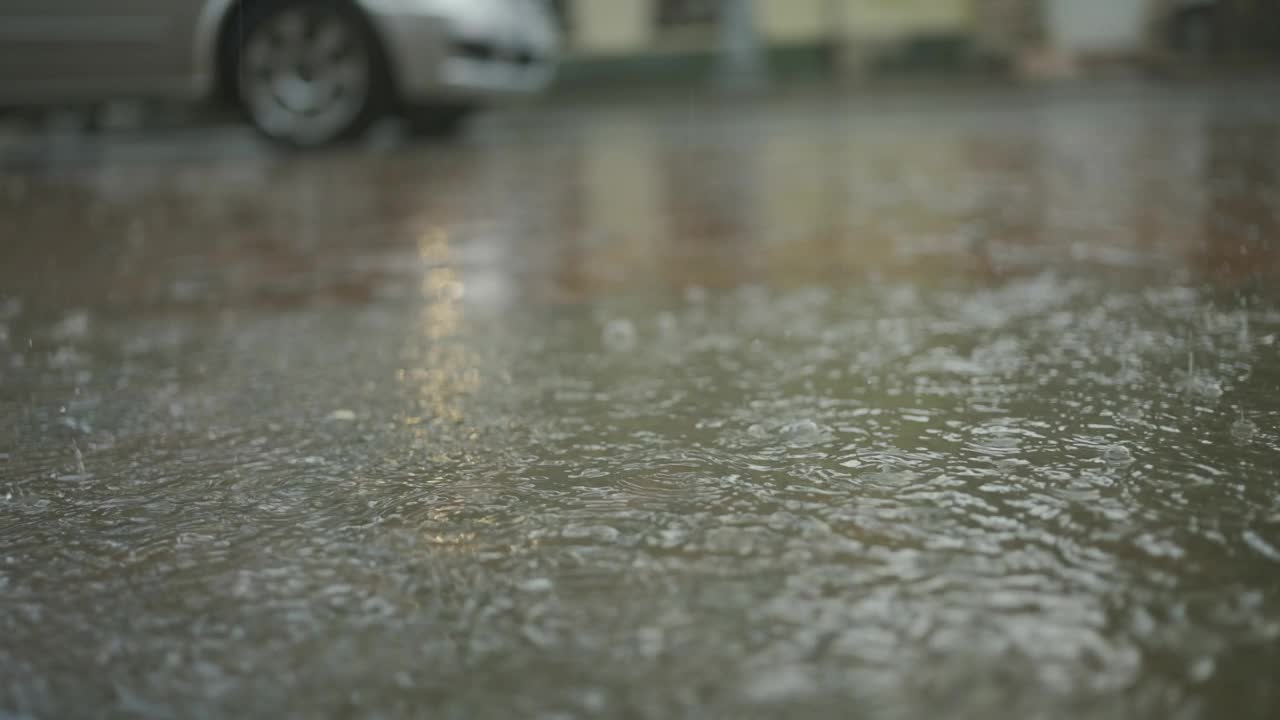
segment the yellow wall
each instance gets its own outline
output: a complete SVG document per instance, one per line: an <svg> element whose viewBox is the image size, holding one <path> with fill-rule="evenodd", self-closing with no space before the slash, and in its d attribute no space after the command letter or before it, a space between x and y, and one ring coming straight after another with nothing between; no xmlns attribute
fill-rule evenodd
<svg viewBox="0 0 1280 720"><path fill-rule="evenodd" d="M972 20L972 0L836 0L840 14L840 21L846 36L855 37L895 38L910 33L965 30L969 28Z"/></svg>
<svg viewBox="0 0 1280 720"><path fill-rule="evenodd" d="M757 23L766 42L787 43L832 40L837 34L851 38L892 39L917 32L960 31L972 29L974 0L755 0ZM653 48L655 41L653 0L572 0L570 4L573 30L572 49L576 53L592 55L638 53Z"/></svg>
<svg viewBox="0 0 1280 720"><path fill-rule="evenodd" d="M571 4L573 36L572 45L575 51L586 54L624 54L644 51L652 40L653 17L652 0L572 0Z"/></svg>
<svg viewBox="0 0 1280 720"><path fill-rule="evenodd" d="M959 31L970 29L974 20L973 0L755 0L757 23L767 41L788 42L828 40L840 30L847 37L869 37L889 39L920 32Z"/></svg>
<svg viewBox="0 0 1280 720"><path fill-rule="evenodd" d="M783 43L813 41L830 37L830 20L834 3L845 0L756 0L756 21L766 41Z"/></svg>

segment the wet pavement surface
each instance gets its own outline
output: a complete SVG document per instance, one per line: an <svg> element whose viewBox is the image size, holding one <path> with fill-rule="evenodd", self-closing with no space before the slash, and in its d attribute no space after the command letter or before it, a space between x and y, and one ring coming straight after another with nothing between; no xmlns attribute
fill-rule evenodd
<svg viewBox="0 0 1280 720"><path fill-rule="evenodd" d="M521 110L485 119L459 144L383 145L293 157L265 151L236 129L5 145L0 162L0 717L434 717L1274 718L1280 711L1280 95L1267 86L1221 90L1140 88L793 99L749 107L676 101Z"/></svg>

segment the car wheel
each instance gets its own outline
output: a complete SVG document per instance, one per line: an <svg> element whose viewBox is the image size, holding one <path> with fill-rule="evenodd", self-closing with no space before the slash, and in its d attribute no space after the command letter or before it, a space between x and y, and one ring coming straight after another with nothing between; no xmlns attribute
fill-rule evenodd
<svg viewBox="0 0 1280 720"><path fill-rule="evenodd" d="M465 105L435 105L431 106L421 106L412 108L405 113L405 119L411 133L423 137L450 137L459 133L463 128L466 121L474 112L475 108Z"/></svg>
<svg viewBox="0 0 1280 720"><path fill-rule="evenodd" d="M388 77L377 42L359 12L342 2L315 3L298 0L284 0L258 6L247 19L247 31L238 57L237 88L240 104L255 128L272 140L298 147L318 146L358 136L383 113L390 95Z"/></svg>

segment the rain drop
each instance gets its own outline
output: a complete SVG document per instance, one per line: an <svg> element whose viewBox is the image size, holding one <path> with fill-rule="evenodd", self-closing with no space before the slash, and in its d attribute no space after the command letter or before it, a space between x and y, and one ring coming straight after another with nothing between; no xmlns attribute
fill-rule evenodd
<svg viewBox="0 0 1280 720"><path fill-rule="evenodd" d="M1125 407L1119 411L1118 416L1125 421L1134 422L1140 421L1144 418L1145 412L1143 407L1138 402Z"/></svg>
<svg viewBox="0 0 1280 720"><path fill-rule="evenodd" d="M1189 670L1189 674L1194 682L1203 682L1209 679L1214 673L1216 663L1212 657L1202 657L1193 662Z"/></svg>
<svg viewBox="0 0 1280 720"><path fill-rule="evenodd" d="M810 435L820 431L818 424L811 420L805 419L790 424L786 426L786 433L793 436L806 435Z"/></svg>
<svg viewBox="0 0 1280 720"><path fill-rule="evenodd" d="M997 471L1004 473L1012 472L1022 466L1029 464L1027 461L1014 458L1001 458L994 463L994 466Z"/></svg>
<svg viewBox="0 0 1280 720"><path fill-rule="evenodd" d="M568 540L602 543L616 542L622 534L613 527L602 525L584 526L580 525L571 525L564 528L561 532L561 537Z"/></svg>
<svg viewBox="0 0 1280 720"><path fill-rule="evenodd" d="M657 325L659 333L664 337L670 337L675 336L678 332L678 321L673 313L664 311L657 316Z"/></svg>
<svg viewBox="0 0 1280 720"><path fill-rule="evenodd" d="M1127 465L1133 461L1133 457L1131 451L1123 445L1119 444L1108 446L1103 452L1102 457L1108 464L1115 465Z"/></svg>
<svg viewBox="0 0 1280 720"><path fill-rule="evenodd" d="M1188 383L1188 392L1194 396L1206 400L1215 400L1223 395L1223 390L1220 384L1215 380L1211 378L1202 376L1197 376L1190 379Z"/></svg>
<svg viewBox="0 0 1280 720"><path fill-rule="evenodd" d="M1232 436L1237 442L1244 443L1250 442L1257 435L1258 429L1256 424L1251 420L1242 416L1231 424L1230 428L1230 432Z"/></svg>
<svg viewBox="0 0 1280 720"><path fill-rule="evenodd" d="M630 320L623 318L610 320L604 327L602 339L604 344L608 349L615 351L626 351L634 348L637 341L637 334L634 325Z"/></svg>
<svg viewBox="0 0 1280 720"><path fill-rule="evenodd" d="M1207 375L1197 372L1193 353L1188 353L1188 361L1186 373L1186 391L1191 395L1204 400L1215 400L1223 394L1223 390L1219 382Z"/></svg>
<svg viewBox="0 0 1280 720"><path fill-rule="evenodd" d="M707 299L708 294L705 288L694 285L686 288L684 293L686 301L692 304L703 304Z"/></svg>
<svg viewBox="0 0 1280 720"><path fill-rule="evenodd" d="M988 448L995 450L1013 450L1019 448L1020 442L1018 438L1010 435L997 435L992 437L985 442Z"/></svg>
<svg viewBox="0 0 1280 720"><path fill-rule="evenodd" d="M552 581L548 578L542 577L526 579L519 583L517 587L524 592L537 593L548 592L552 590L554 585Z"/></svg>
<svg viewBox="0 0 1280 720"><path fill-rule="evenodd" d="M83 310L75 310L65 315L52 329L52 335L56 340L66 341L82 339L87 335L89 327L89 314Z"/></svg>
<svg viewBox="0 0 1280 720"><path fill-rule="evenodd" d="M823 427L811 419L803 419L789 423L782 428L781 432L792 444L811 444L822 440L825 432Z"/></svg>

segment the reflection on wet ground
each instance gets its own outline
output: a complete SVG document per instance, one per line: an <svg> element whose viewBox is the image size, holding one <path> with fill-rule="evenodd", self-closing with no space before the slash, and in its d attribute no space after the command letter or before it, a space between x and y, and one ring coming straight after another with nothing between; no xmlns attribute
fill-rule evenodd
<svg viewBox="0 0 1280 720"><path fill-rule="evenodd" d="M765 108L687 104L524 111L492 119L461 144L282 158L228 138L108 139L70 149L21 147L0 160L0 710L27 716L689 717L1271 717L1280 710L1280 483L1280 303L1276 233L1280 209L1280 125L1275 92L1138 89L782 102Z"/></svg>

